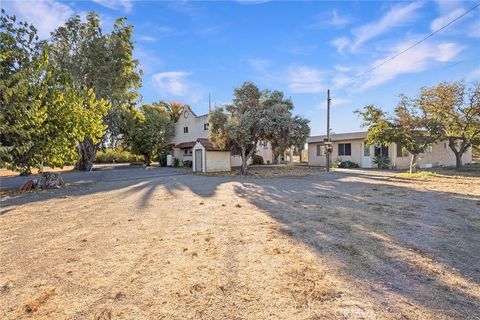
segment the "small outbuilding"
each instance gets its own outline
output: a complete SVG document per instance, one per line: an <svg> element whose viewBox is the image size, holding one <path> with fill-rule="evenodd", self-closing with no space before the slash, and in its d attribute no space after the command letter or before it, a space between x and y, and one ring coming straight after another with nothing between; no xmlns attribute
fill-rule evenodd
<svg viewBox="0 0 480 320"><path fill-rule="evenodd" d="M229 171L231 170L230 155L230 151L220 149L214 146L212 142L207 139L203 138L198 138L193 148L192 167L193 172L210 172Z"/></svg>

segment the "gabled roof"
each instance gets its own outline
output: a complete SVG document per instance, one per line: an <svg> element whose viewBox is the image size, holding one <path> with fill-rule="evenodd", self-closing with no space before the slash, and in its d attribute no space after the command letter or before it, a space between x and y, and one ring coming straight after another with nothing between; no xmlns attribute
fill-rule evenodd
<svg viewBox="0 0 480 320"><path fill-rule="evenodd" d="M201 115L197 115L192 109L191 107L187 105L182 112L182 116L185 111L189 111L193 116L197 118L206 117L209 115L207 114Z"/></svg>
<svg viewBox="0 0 480 320"><path fill-rule="evenodd" d="M330 137L331 141L355 140L361 139L365 139L367 134L367 132L350 132L352 133L347 133L331 134ZM315 143L322 142L328 137L325 135L322 135L318 136L312 136L307 138L307 143Z"/></svg>
<svg viewBox="0 0 480 320"><path fill-rule="evenodd" d="M196 141L190 141L188 142L183 142L178 144L173 147L175 148L179 148L183 149L187 148L191 148L195 145Z"/></svg>
<svg viewBox="0 0 480 320"><path fill-rule="evenodd" d="M214 145L209 139L201 138L200 138L196 140L199 143L204 147L206 151L227 151L229 150L222 149L215 146Z"/></svg>

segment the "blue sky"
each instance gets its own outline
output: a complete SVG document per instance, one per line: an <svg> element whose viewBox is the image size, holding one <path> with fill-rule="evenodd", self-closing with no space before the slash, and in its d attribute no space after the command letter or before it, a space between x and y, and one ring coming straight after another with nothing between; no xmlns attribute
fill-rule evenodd
<svg viewBox="0 0 480 320"><path fill-rule="evenodd" d="M135 55L140 61L144 73L141 94L145 103L161 100L189 103L197 114L208 113L208 96L210 92L213 106L231 102L233 88L248 80L254 82L262 89L276 89L284 91L294 102L295 112L311 120L312 134L324 134L326 126L326 90L330 87L332 94L332 130L337 133L360 130L360 119L351 112L368 104L374 104L390 111L397 103L399 94L415 95L420 87L433 85L439 82L464 79L468 81L480 80L480 7L452 25L406 53L367 74L361 74L436 30L478 3L474 1L375 2L371 1L292 2L260 1L186 2L111 0L75 1L49 0L45 1L3 0L1 6L9 12L36 25L41 37L45 38L72 14L85 15L89 10L100 13L104 30L109 32L116 17L126 16L134 27Z"/></svg>

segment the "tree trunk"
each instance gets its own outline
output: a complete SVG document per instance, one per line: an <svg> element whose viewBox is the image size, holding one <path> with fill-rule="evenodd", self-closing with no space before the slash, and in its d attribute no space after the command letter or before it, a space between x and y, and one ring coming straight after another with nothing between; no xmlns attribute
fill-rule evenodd
<svg viewBox="0 0 480 320"><path fill-rule="evenodd" d="M416 173L417 171L416 165L417 163L418 154L413 154L413 153L411 154L410 165L409 170L410 174Z"/></svg>
<svg viewBox="0 0 480 320"><path fill-rule="evenodd" d="M455 140L453 139L449 139L449 146L455 155L456 161L456 168L459 169L463 166L462 159L462 157L464 153L470 146L466 141L462 141L462 143L459 150L457 150L457 145Z"/></svg>
<svg viewBox="0 0 480 320"><path fill-rule="evenodd" d="M456 162L456 168L459 169L461 168L463 164L462 163L462 157L463 153L457 152L456 154L455 152Z"/></svg>
<svg viewBox="0 0 480 320"><path fill-rule="evenodd" d="M243 148L241 151L241 155L242 163L240 170L240 174L244 176L247 174L248 168L246 156L246 152Z"/></svg>
<svg viewBox="0 0 480 320"><path fill-rule="evenodd" d="M91 171L93 167L93 163L95 159L97 148L97 147L90 138L86 137L84 141L79 143L78 148L78 150L80 158L78 162L77 163L76 168L77 170L86 171Z"/></svg>
<svg viewBox="0 0 480 320"><path fill-rule="evenodd" d="M146 166L150 166L151 164L151 155L149 154L144 154L144 163Z"/></svg>

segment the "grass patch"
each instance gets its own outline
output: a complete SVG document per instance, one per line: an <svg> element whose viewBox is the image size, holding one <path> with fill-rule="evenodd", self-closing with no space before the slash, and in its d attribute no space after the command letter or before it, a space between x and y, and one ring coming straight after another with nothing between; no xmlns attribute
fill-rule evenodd
<svg viewBox="0 0 480 320"><path fill-rule="evenodd" d="M397 175L399 178L408 179L429 180L427 179L435 178L446 177L445 176L439 173L432 171L419 171L415 173L404 172Z"/></svg>

